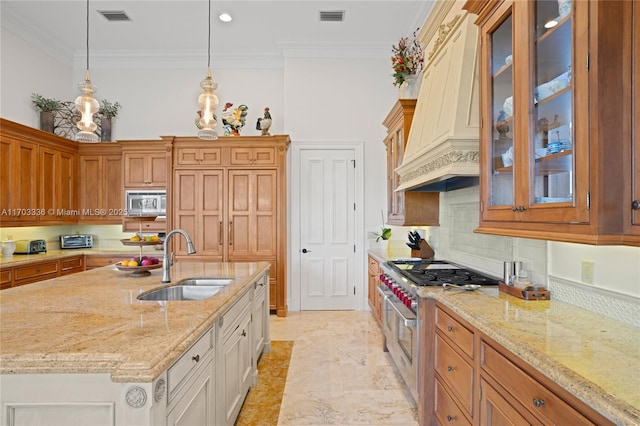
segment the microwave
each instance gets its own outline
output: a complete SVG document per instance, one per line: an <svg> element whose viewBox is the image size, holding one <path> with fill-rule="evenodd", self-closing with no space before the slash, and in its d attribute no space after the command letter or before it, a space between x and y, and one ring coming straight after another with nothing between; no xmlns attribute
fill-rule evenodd
<svg viewBox="0 0 640 426"><path fill-rule="evenodd" d="M125 193L125 203L127 216L139 217L142 216L166 216L166 190L127 190Z"/></svg>

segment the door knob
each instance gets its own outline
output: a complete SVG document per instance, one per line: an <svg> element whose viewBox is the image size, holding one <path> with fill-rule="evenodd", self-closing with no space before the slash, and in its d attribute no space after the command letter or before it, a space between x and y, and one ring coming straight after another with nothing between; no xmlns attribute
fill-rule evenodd
<svg viewBox="0 0 640 426"><path fill-rule="evenodd" d="M302 253L307 253L312 251L305 249L307 248L303 248L302 251Z"/></svg>

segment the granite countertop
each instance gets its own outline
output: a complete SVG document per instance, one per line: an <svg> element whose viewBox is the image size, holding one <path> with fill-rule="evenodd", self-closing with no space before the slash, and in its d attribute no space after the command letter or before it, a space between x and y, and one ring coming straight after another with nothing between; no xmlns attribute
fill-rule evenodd
<svg viewBox="0 0 640 426"><path fill-rule="evenodd" d="M439 287L423 287L418 290L419 297L436 299L480 331L528 363L550 379L615 423L626 425L640 425L640 328L601 315L563 302L553 300L545 301L527 301L499 292L496 287L485 287L473 292L451 290L445 291ZM392 259L408 257L406 250L390 250L370 249L368 253L382 262Z"/></svg>
<svg viewBox="0 0 640 426"><path fill-rule="evenodd" d="M40 261L53 260L80 255L129 255L134 256L140 253L140 247L136 246L122 246L121 248L113 249L100 249L96 248L76 249L66 249L62 250L58 249L50 250L46 252L26 255L15 254L9 257L0 256L0 267L9 267L18 266ZM163 254L163 250L155 250L153 246L142 246L143 255L155 256L161 258Z"/></svg>
<svg viewBox="0 0 640 426"><path fill-rule="evenodd" d="M418 292L419 297L432 298L443 304L480 331L519 357L572 394L617 424L640 425L640 329L569 304L557 301L527 301L499 292L496 287L487 287L473 292L452 290L446 291L438 287L421 287Z"/></svg>
<svg viewBox="0 0 640 426"><path fill-rule="evenodd" d="M214 324L217 317L238 298L255 279L269 269L269 262L219 263L178 261L171 268L172 283L191 277L234 277L234 282L209 299L198 301L139 301L136 296L144 291L161 286L162 269L151 270L151 276L135 277L112 266L108 266L1 291L0 315L2 323L0 330L0 374L77 373L110 373L114 382L151 382L178 359L183 352Z"/></svg>

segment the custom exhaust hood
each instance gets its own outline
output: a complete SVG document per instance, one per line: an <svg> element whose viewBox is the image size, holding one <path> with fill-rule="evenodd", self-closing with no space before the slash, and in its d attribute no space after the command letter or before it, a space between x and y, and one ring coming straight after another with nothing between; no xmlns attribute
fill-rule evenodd
<svg viewBox="0 0 640 426"><path fill-rule="evenodd" d="M470 186L477 185L479 173L479 91L477 63L478 49L477 28L473 23L476 16L462 10L462 1L445 1L436 3L419 36L425 48L425 68L411 128L402 163L396 170L401 181L396 191L408 190L440 192Z"/></svg>

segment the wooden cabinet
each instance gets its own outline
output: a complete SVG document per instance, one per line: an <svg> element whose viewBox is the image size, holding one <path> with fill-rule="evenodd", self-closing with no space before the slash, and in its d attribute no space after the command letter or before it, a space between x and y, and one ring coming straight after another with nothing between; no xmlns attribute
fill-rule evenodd
<svg viewBox="0 0 640 426"><path fill-rule="evenodd" d="M622 212L620 198L625 179L622 174L624 160L625 128L624 119L630 106L620 99L628 99L629 87L625 83L623 68L625 47L630 45L624 40L627 2L572 2L561 11L557 2L541 1L468 1L464 7L477 15L481 39L480 62L481 134L480 225L476 232L501 235L595 244L619 244L622 240ZM621 22L614 29L609 22ZM617 127L610 124L622 121Z"/></svg>
<svg viewBox="0 0 640 426"><path fill-rule="evenodd" d="M78 206L77 177L78 144L74 142L49 133L44 132L2 119L0 119L0 174L2 178L0 191L1 219L3 223L20 226L76 223Z"/></svg>
<svg viewBox="0 0 640 426"><path fill-rule="evenodd" d="M630 198L624 201L623 206L625 213L624 221L625 225L625 244L640 246L640 4L636 2L625 2L626 6L631 9L625 16L633 16L629 34L629 38L631 42L630 69L631 73L632 89L628 94L631 98L632 106L630 116L630 130L628 137L631 141L630 150L626 151L625 175L630 176L625 189L625 194L630 194Z"/></svg>
<svg viewBox="0 0 640 426"><path fill-rule="evenodd" d="M382 298L377 288L380 284L380 269L378 260L369 254L368 259L368 303L374 317L379 324L382 324Z"/></svg>
<svg viewBox="0 0 640 426"><path fill-rule="evenodd" d="M85 259L86 269L92 269L105 266L114 265L119 262L126 259L130 259L134 255L122 255L115 254L111 255L86 255Z"/></svg>
<svg viewBox="0 0 640 426"><path fill-rule="evenodd" d="M45 146L39 146L39 185L40 191L38 204L46 211L39 218L40 222L51 222L57 225L65 223L77 223L78 219L76 212L78 208L78 181L77 177L78 165L78 156L77 149L73 152Z"/></svg>
<svg viewBox="0 0 640 426"><path fill-rule="evenodd" d="M224 171L219 169L195 170L186 170L180 169L174 171L174 186L173 215L172 219L174 228L184 229L191 237L198 253L189 258L198 257L213 261L222 261L224 257L225 232L224 201ZM187 250L185 239L179 239L175 246L175 252L177 256L186 256Z"/></svg>
<svg viewBox="0 0 640 426"><path fill-rule="evenodd" d="M189 256L189 260L201 259L211 261L267 261L271 263L269 282L270 309L275 311L279 316L285 316L287 311L286 299L286 153L290 141L287 135L267 137L221 137L216 142L216 147L212 149L210 143L191 138L173 138L174 156L172 191L172 227L186 230L193 239L198 254ZM178 240L174 245L175 256L186 258L186 244Z"/></svg>
<svg viewBox="0 0 640 426"><path fill-rule="evenodd" d="M85 271L84 255L74 255L58 259L37 260L24 265L12 266L5 266L0 269L0 290L8 288L37 282L65 275Z"/></svg>
<svg viewBox="0 0 640 426"><path fill-rule="evenodd" d="M130 152L124 151L128 145L122 144L123 149L124 175L124 184L125 188L143 189L144 188L153 188L166 189L168 179L167 178L168 159L167 152L163 151L159 152Z"/></svg>
<svg viewBox="0 0 640 426"><path fill-rule="evenodd" d="M388 223L402 226L439 225L439 193L435 192L405 191L395 191L400 184L400 178L395 169L401 165L409 135L416 103L416 99L399 99L386 118L383 123L387 129L388 134L385 143L387 151L387 187Z"/></svg>
<svg viewBox="0 0 640 426"><path fill-rule="evenodd" d="M512 354L503 354L485 341L481 342L481 363L482 367L481 378L488 383L496 383L495 392L508 402L512 398L516 401L508 403L518 412L521 418L533 417L543 424L589 425L610 423L600 423L601 419L590 419L573 407L559 395L530 375L508 359ZM504 404L497 403L490 410L494 412ZM487 413L480 413L483 418L492 417Z"/></svg>
<svg viewBox="0 0 640 426"><path fill-rule="evenodd" d="M455 319L441 308L436 308L435 317L435 325L436 329L434 350L435 356L434 364L435 378L435 388L436 402L434 414L440 424L448 424L457 419L460 424L471 424L474 416L474 358L473 343L474 333L461 322Z"/></svg>
<svg viewBox="0 0 640 426"><path fill-rule="evenodd" d="M120 147L117 143L103 143L99 144L81 144L79 154L80 203L79 216L79 222L85 224L121 224L124 213L124 196L122 182L122 157Z"/></svg>
<svg viewBox="0 0 640 426"><path fill-rule="evenodd" d="M608 420L544 375L461 318L442 304L429 299L421 299L419 305L419 322L424 325L420 330L419 405L419 424L424 425L438 424L471 425L522 425L526 424L537 425L547 424L568 425L611 425Z"/></svg>
<svg viewBox="0 0 640 426"><path fill-rule="evenodd" d="M399 99L383 122L388 134L384 142L387 150L387 192L388 216L387 220L389 224L405 226L439 225L439 193L435 192L403 191L395 191L400 184L399 174L394 170L401 165L410 130L416 103L416 99Z"/></svg>

